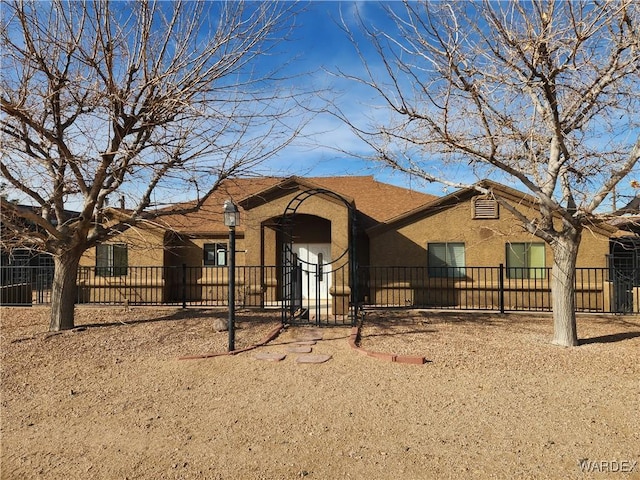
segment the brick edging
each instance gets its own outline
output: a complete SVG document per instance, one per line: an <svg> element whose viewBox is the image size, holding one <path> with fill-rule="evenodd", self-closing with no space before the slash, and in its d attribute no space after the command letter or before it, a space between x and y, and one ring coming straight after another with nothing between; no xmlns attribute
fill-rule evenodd
<svg viewBox="0 0 640 480"><path fill-rule="evenodd" d="M351 328L351 332L348 340L350 347L360 354L385 361L406 364L422 365L427 362L426 358L424 356L402 355L370 351L362 348L358 345L360 338L360 326L355 326Z"/></svg>
<svg viewBox="0 0 640 480"><path fill-rule="evenodd" d="M224 356L234 355L255 349L266 344L276 338L280 334L284 327L282 324L280 324L269 332L264 339L257 343L244 348L238 349L231 351L219 353L209 353L197 355L185 356L179 357L178 360L186 360L203 359Z"/></svg>

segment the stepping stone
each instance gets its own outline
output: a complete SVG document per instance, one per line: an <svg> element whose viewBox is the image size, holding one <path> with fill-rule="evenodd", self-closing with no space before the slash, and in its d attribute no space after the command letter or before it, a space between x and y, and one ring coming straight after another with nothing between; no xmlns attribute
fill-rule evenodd
<svg viewBox="0 0 640 480"><path fill-rule="evenodd" d="M286 351L290 353L300 353L304 354L311 353L312 349L311 346L305 345L293 345L295 346L291 346L287 347Z"/></svg>
<svg viewBox="0 0 640 480"><path fill-rule="evenodd" d="M303 355L299 356L296 360L297 363L323 363L327 361L333 357L331 355L323 354L318 354L314 355Z"/></svg>
<svg viewBox="0 0 640 480"><path fill-rule="evenodd" d="M295 345L308 346L315 345L317 342L314 340L299 340L294 342Z"/></svg>
<svg viewBox="0 0 640 480"><path fill-rule="evenodd" d="M322 333L314 332L310 332L302 335L295 340L300 341L315 341L322 340L323 336Z"/></svg>
<svg viewBox="0 0 640 480"><path fill-rule="evenodd" d="M258 353L253 357L258 360L273 361L273 362L282 361L286 356L286 354L279 353L275 353L261 352L262 353Z"/></svg>

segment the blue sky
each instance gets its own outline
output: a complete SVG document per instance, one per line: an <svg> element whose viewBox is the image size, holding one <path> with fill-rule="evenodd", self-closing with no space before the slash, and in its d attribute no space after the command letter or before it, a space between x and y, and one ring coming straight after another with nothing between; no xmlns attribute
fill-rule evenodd
<svg viewBox="0 0 640 480"><path fill-rule="evenodd" d="M292 33L291 38L279 45L276 55L265 57L263 65L256 65L257 69L271 70L274 64L279 65L285 62L291 62L284 71L294 77L290 82L292 88L310 87L334 96L341 109L354 123L362 125L368 116L386 114L374 107L382 103L371 90L355 82L330 73L340 71L360 76L362 71L362 65L355 48L342 28L341 21L357 36L359 30L357 16L362 17L366 23L391 33L395 28L383 7L376 1L310 1L296 18L297 27ZM281 176L373 175L377 180L415 189L436 195L442 195L451 192L439 183L430 183L385 169L380 165L358 158L371 153L366 145L355 136L346 125L336 118L326 113L315 116L304 131L305 135L264 164L260 173ZM463 183L472 183L477 180L465 163L458 167L448 167L446 173L447 178ZM491 179L525 190L522 186L503 176L494 175ZM363 38L357 45L366 53L372 46ZM387 0L384 5L402 7L400 3ZM424 166L429 159L420 158ZM175 201L184 199L171 198Z"/></svg>
<svg viewBox="0 0 640 480"><path fill-rule="evenodd" d="M313 72L310 76L312 84L320 88L327 88L337 96L340 107L356 124L362 124L367 115L377 114L375 107L381 103L369 89L357 83L329 74L338 70L360 76L362 71L362 65L353 45L339 24L343 20L353 33L358 31L357 15L361 16L367 24L391 33L395 28L382 6L376 1L311 1L304 12L297 17L298 28L294 32L283 53L296 59L291 66L301 72ZM367 147L340 121L327 114L321 114L314 118L305 132L312 137L301 141L282 152L268 163L268 172L277 175L374 175L378 180L438 195L449 194L452 190L438 183L430 183L385 169L381 165L359 159L357 155L367 155ZM478 180L466 164L457 167L447 166L446 178L462 183L472 183ZM492 179L525 191L525 187L515 180L497 171L492 175ZM634 194L628 188L628 178L619 185L619 194ZM370 46L364 39L358 45L366 54ZM602 207L607 210L612 204L606 200ZM386 1L387 6L396 3L402 8L398 2ZM428 160L424 157L421 161L424 166ZM352 156L338 150L353 152Z"/></svg>
<svg viewBox="0 0 640 480"><path fill-rule="evenodd" d="M361 73L362 65L353 44L343 30L342 21L353 33L358 33L357 14L380 28L392 29L393 25L387 14L378 2L370 1L343 2L339 1L310 1L305 10L296 17L297 28L292 34L291 39L282 46L283 57L294 59L289 71L307 74L297 81L309 82L318 89L326 89L326 95L335 96L342 110L351 118L360 123L375 110L374 105L380 102L368 88L334 74L339 71L356 75ZM325 176L334 175L372 175L380 181L439 195L447 192L443 185L425 182L383 168L379 165L360 159L358 155L366 155L371 152L340 120L328 114L318 114L305 130L306 136L265 164L266 172L275 175ZM460 180L476 181L464 172L460 175ZM367 42L363 40L358 47L367 51Z"/></svg>
<svg viewBox="0 0 640 480"><path fill-rule="evenodd" d="M371 92L354 82L346 80L329 72L339 71L357 73L361 66L354 47L339 24L343 19L349 27L356 28L356 12L381 25L389 22L386 15L376 2L312 1L296 19L297 27L292 36L292 40L283 45L283 55L295 58L290 71L308 74L299 81L310 82L317 89L327 89L327 93L336 97L342 109L354 118L362 118L364 106L373 102ZM311 138L303 138L269 162L268 167L275 174L286 174L323 176L330 175L373 175L380 180L406 185L407 179L381 172L380 166L371 164L339 151L343 150L357 154L367 154L366 148L344 124L330 114L318 114L304 132Z"/></svg>

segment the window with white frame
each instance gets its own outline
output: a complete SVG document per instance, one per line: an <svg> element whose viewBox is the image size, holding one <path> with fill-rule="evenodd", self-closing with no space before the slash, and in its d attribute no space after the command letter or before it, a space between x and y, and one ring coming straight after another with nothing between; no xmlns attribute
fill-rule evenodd
<svg viewBox="0 0 640 480"><path fill-rule="evenodd" d="M228 248L226 243L207 243L203 245L203 260L205 266L227 266L227 252Z"/></svg>
<svg viewBox="0 0 640 480"><path fill-rule="evenodd" d="M96 246L96 268L95 272L96 276L106 277L123 276L127 276L128 264L128 250L126 244L100 244Z"/></svg>
<svg viewBox="0 0 640 480"><path fill-rule="evenodd" d="M465 276L465 244L457 242L447 242L443 243L428 243L428 273L430 277L461 277Z"/></svg>
<svg viewBox="0 0 640 480"><path fill-rule="evenodd" d="M506 243L506 256L507 278L517 279L522 278L541 279L546 277L545 243Z"/></svg>

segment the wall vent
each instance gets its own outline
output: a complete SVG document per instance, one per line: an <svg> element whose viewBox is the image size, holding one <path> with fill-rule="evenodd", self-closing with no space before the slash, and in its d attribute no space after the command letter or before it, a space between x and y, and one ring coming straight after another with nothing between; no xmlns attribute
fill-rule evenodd
<svg viewBox="0 0 640 480"><path fill-rule="evenodd" d="M473 219L495 219L499 218L499 206L497 200L493 199L481 198L474 199Z"/></svg>

